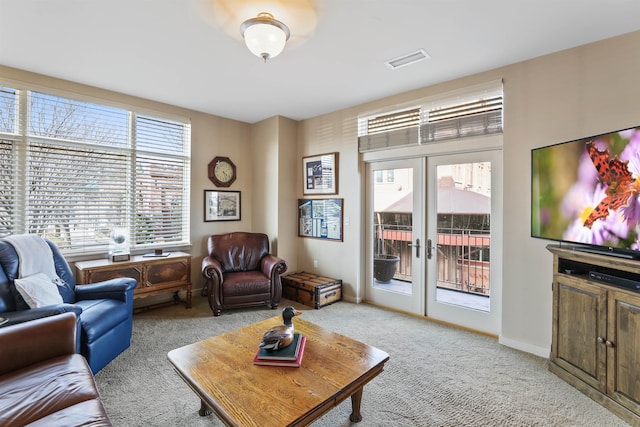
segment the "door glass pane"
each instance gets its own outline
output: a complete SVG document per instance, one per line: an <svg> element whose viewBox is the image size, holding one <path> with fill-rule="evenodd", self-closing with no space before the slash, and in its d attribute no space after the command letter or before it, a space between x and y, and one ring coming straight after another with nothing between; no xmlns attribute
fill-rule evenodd
<svg viewBox="0 0 640 427"><path fill-rule="evenodd" d="M373 288L412 295L412 249L410 245L412 241L413 195L413 168L407 168L403 169L390 169L376 171L373 195L374 217L372 221L373 227Z"/></svg>
<svg viewBox="0 0 640 427"><path fill-rule="evenodd" d="M491 215L491 162L486 162L437 165L437 243L436 247L437 263L437 282L436 301L443 302L484 311L490 311L490 261L491 239L490 221Z"/></svg>

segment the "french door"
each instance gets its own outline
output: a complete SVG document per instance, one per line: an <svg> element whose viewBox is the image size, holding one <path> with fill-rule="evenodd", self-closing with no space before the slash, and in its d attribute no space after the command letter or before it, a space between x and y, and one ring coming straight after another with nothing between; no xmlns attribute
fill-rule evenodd
<svg viewBox="0 0 640 427"><path fill-rule="evenodd" d="M371 163L367 164L367 202L366 240L367 244L366 299L371 302L414 314L423 315L425 298L424 283L424 232L422 212L424 212L424 159L414 159Z"/></svg>
<svg viewBox="0 0 640 427"><path fill-rule="evenodd" d="M429 157L427 163L427 253L427 316L440 320L495 335L500 334L501 302L501 259L502 222L501 187L502 181L501 150Z"/></svg>
<svg viewBox="0 0 640 427"><path fill-rule="evenodd" d="M492 334L500 334L501 299L502 175L501 150L449 155L445 154L390 161L379 161L366 164L367 190L366 252L367 256L365 299L376 304L411 313L421 315Z"/></svg>

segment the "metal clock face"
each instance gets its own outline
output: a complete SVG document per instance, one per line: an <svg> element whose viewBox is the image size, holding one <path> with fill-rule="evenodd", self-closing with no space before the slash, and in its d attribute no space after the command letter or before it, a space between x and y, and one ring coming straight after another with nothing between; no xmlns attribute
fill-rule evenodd
<svg viewBox="0 0 640 427"><path fill-rule="evenodd" d="M209 179L218 187L228 187L236 180L236 168L233 162L227 157L216 157L209 163L208 172Z"/></svg>

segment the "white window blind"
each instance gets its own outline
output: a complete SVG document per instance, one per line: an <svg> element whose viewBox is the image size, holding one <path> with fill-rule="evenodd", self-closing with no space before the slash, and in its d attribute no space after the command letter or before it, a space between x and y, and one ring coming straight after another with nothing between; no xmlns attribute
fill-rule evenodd
<svg viewBox="0 0 640 427"><path fill-rule="evenodd" d="M14 91L0 88L0 163L2 170L0 177L5 185L0 192L0 209L3 219L0 229L0 236L22 233L35 233L54 240L64 253L98 253L108 251L110 233L113 228L129 228L132 249L158 246L189 245L190 125L187 121L179 121L139 114L134 111L32 91ZM13 126L9 125L11 116L15 118ZM8 105L14 105L12 112Z"/></svg>
<svg viewBox="0 0 640 427"><path fill-rule="evenodd" d="M184 124L138 115L136 119L137 150L134 182L135 186L135 211L136 215L135 240L138 245L156 243L183 243L183 239L189 237L189 192L184 190L189 178L189 164L184 157L185 147L188 146L189 134L185 131Z"/></svg>
<svg viewBox="0 0 640 427"><path fill-rule="evenodd" d="M401 146L417 145L419 142L419 128L421 116L421 108L411 108L407 109L368 117L359 121L359 151L364 152L396 147Z"/></svg>
<svg viewBox="0 0 640 427"><path fill-rule="evenodd" d="M497 94L468 101L458 102L452 104L424 110L422 124L420 130L421 144L430 142L469 137L502 132L502 115L503 101L502 94Z"/></svg>
<svg viewBox="0 0 640 427"><path fill-rule="evenodd" d="M16 219L15 213L17 210L15 194L15 177L20 171L15 150L16 141L18 140L18 94L15 89L0 87L0 203L0 233L12 229Z"/></svg>
<svg viewBox="0 0 640 427"><path fill-rule="evenodd" d="M373 117L369 119L365 122L367 127L366 133L369 135L415 126L420 123L421 113L420 108L412 108L414 109L405 110Z"/></svg>
<svg viewBox="0 0 640 427"><path fill-rule="evenodd" d="M495 82L453 94L446 94L437 98L420 101L418 107L414 106L390 112L363 116L359 118L359 152L365 152L404 146L409 146L434 142L502 132L503 95L501 82Z"/></svg>

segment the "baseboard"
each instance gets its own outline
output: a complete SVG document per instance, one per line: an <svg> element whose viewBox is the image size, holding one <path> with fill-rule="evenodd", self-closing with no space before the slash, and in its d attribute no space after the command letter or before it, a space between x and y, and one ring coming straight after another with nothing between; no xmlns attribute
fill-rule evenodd
<svg viewBox="0 0 640 427"><path fill-rule="evenodd" d="M346 296L343 292L343 297L342 295L343 300L347 302L354 303L358 304L363 302L362 298L358 297Z"/></svg>
<svg viewBox="0 0 640 427"><path fill-rule="evenodd" d="M548 348L536 346L512 339L506 338L501 334L498 339L498 342L502 345L522 351L533 354L537 356L549 359L550 353L550 349Z"/></svg>
<svg viewBox="0 0 640 427"><path fill-rule="evenodd" d="M510 339L500 335L498 338L498 342L502 345L522 351L533 354L542 358L549 359L550 353L550 349L548 348L536 346L519 341ZM363 302L362 298L358 297L348 296L343 294L343 301L354 303L358 304ZM433 320L423 316L418 316L429 320Z"/></svg>

